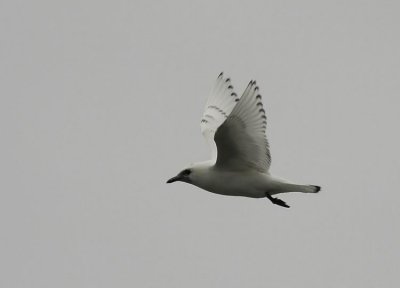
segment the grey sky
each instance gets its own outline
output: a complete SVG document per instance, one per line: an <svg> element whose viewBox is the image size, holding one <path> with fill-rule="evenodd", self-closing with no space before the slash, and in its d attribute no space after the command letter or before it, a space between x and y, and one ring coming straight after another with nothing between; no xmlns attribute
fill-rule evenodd
<svg viewBox="0 0 400 288"><path fill-rule="evenodd" d="M0 156L0 257L0 287L329 287L399 287L398 272L400 263L399 192L399 111L400 78L399 3L395 1L227 1L163 1L1 1L0 6L0 129L1 133ZM268 201L215 195L185 184L165 185L165 180L191 162L208 159L209 153L200 133L199 122L209 89L221 70L230 76L239 95L249 80L255 78L259 84L269 120L267 132L271 145L273 174L299 182L321 185L323 190L317 195L293 194L281 195L292 208L283 210Z"/></svg>

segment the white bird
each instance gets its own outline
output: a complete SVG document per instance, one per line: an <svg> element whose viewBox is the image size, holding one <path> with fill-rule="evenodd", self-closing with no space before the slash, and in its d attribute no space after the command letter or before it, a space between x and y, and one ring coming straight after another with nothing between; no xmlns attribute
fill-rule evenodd
<svg viewBox="0 0 400 288"><path fill-rule="evenodd" d="M251 80L240 99L234 91L230 78L224 78L222 72L218 77L207 101L204 113L201 122L201 130L203 135L212 148L212 160L193 164L182 171L176 176L168 180L167 183L178 181L189 183L213 193L225 195L258 198L267 198L274 204L289 208L285 202L271 196L276 194L290 192L316 193L320 191L320 187L313 185L302 185L291 183L273 176L269 172L271 161L269 146L265 133L267 122L261 97L258 93L259 89L255 82Z"/></svg>

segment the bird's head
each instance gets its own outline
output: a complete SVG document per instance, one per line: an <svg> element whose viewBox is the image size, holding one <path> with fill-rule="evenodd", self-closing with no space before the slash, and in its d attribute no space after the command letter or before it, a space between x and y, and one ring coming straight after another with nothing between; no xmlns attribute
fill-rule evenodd
<svg viewBox="0 0 400 288"><path fill-rule="evenodd" d="M209 160L209 161L200 162L196 163L192 163L189 167L181 171L177 176L173 177L166 182L168 183L172 183L178 181L184 182L203 188L204 184L209 182L210 181L209 176L210 178L210 169L213 169L213 167L215 163L213 161Z"/></svg>
<svg viewBox="0 0 400 288"><path fill-rule="evenodd" d="M183 170L175 176L168 180L167 183L172 183L178 181L189 183L192 183L193 172L194 168L188 168Z"/></svg>

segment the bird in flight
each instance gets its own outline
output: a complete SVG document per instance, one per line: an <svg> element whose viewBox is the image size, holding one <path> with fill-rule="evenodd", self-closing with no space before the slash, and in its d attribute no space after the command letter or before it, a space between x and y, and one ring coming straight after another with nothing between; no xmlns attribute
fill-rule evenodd
<svg viewBox="0 0 400 288"><path fill-rule="evenodd" d="M267 119L258 87L255 80L250 82L240 98L233 90L230 78L225 78L222 72L217 78L213 88L208 98L203 116L201 120L201 132L211 147L212 153L212 159L207 161L193 164L183 170L176 176L168 180L167 183L182 181L196 186L213 193L234 196L241 196L255 198L267 198L274 204L284 207L290 208L283 200L272 196L277 194L289 192L317 193L321 190L320 186L295 184L273 176L269 172L271 157L266 132Z"/></svg>

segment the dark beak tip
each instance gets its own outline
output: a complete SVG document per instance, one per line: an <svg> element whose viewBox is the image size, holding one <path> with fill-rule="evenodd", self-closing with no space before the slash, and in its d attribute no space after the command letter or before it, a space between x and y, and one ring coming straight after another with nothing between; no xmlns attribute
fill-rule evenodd
<svg viewBox="0 0 400 288"><path fill-rule="evenodd" d="M178 179L176 176L166 181L167 184L173 183L174 182L178 180Z"/></svg>

